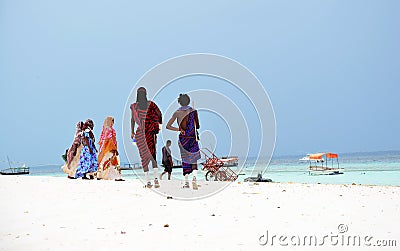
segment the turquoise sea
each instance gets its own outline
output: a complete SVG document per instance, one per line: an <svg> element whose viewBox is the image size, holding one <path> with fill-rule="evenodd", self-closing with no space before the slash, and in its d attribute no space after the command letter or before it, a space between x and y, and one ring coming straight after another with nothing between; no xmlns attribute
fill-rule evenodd
<svg viewBox="0 0 400 251"><path fill-rule="evenodd" d="M256 175L256 173L264 171L263 178L269 178L276 182L314 183L335 184L350 184L354 183L368 185L383 185L400 186L400 151L387 151L383 152L353 153L345 153L339 154L340 167L344 169L344 174L336 175L309 175L307 169L309 163L298 160L305 155L281 156L273 157L268 167L266 161L254 167L254 159L248 159L246 163L239 163L244 168L241 170L234 169L239 175L238 182L247 177ZM60 177L65 176L61 169L61 164L57 165L30 166L30 176L55 176ZM140 168L139 170L128 170L122 171L125 179L136 179L143 176L143 172ZM173 178L182 178L180 169L173 169ZM199 179L204 178L205 171L199 174ZM160 171L163 171L161 166Z"/></svg>
<svg viewBox="0 0 400 251"><path fill-rule="evenodd" d="M345 153L339 154L339 163L341 168L344 168L344 173L339 175L317 175L319 176L309 175L307 170L308 162L300 162L299 159L305 155L295 156L277 157L273 158L264 175L266 177L278 182L313 183L336 184L352 184L352 183L368 185L385 185L400 186L400 151L387 151L385 152L353 153Z"/></svg>

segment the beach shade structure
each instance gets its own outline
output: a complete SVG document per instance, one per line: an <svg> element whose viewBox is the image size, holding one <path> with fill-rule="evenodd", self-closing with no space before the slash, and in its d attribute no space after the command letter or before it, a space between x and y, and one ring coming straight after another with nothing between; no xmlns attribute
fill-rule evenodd
<svg viewBox="0 0 400 251"><path fill-rule="evenodd" d="M334 153L326 153L326 157L329 159L338 159L338 154Z"/></svg>
<svg viewBox="0 0 400 251"><path fill-rule="evenodd" d="M323 153L319 153L309 154L309 174L312 175L328 175L343 174L343 168L339 168L338 154L336 153L325 152ZM336 160L337 167L334 167L334 160ZM329 160L331 162L331 166L329 168L328 165Z"/></svg>
<svg viewBox="0 0 400 251"><path fill-rule="evenodd" d="M309 159L316 160L320 160L324 158L324 156L328 159L338 159L338 154L334 153L314 153L316 154L311 154L309 155Z"/></svg>
<svg viewBox="0 0 400 251"><path fill-rule="evenodd" d="M313 154L310 154L309 157L310 160L322 160L325 153L317 153Z"/></svg>

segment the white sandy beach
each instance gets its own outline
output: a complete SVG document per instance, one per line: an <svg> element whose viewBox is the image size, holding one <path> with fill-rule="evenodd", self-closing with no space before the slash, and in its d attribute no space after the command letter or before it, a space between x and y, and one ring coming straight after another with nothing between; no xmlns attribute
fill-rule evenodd
<svg viewBox="0 0 400 251"><path fill-rule="evenodd" d="M367 186L353 185L324 185L277 183L235 183L213 196L201 200L185 201L167 198L142 187L140 180L129 180L124 182L72 180L52 177L2 176L0 180L0 194L2 202L0 209L0 250L272 250L311 250L308 246L295 247L289 242L288 246L281 246L277 238L272 246L270 241L264 246L260 245L265 239L266 234L294 236L314 235L321 239L326 235L338 234L338 224L345 224L348 228L345 235L372 236L371 243L378 239L387 240L397 240L397 247L386 247L385 250L398 250L400 245L400 230L398 226L400 211L400 187ZM338 245L334 246L326 240L323 246L317 247L318 250L366 250L365 246L358 247ZM170 182L162 180L161 185L169 189L179 189L180 181ZM372 245L367 250L383 250ZM200 189L209 189L203 183Z"/></svg>

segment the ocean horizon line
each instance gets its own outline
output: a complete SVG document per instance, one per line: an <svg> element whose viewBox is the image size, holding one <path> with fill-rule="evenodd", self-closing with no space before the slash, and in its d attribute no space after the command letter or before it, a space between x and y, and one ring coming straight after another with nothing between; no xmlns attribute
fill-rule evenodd
<svg viewBox="0 0 400 251"><path fill-rule="evenodd" d="M399 154L400 156L400 150L379 150L377 151L368 151L346 152L338 152L339 156L358 156L356 155L365 156L371 155L386 154ZM270 160L279 159L283 159L288 158L290 159L295 158L302 157L309 153L310 152L306 152L303 154L277 154L272 156ZM25 163L29 166L31 167L52 166L57 166L59 165L61 166L65 163L59 162L61 163L34 163L30 164L29 161L25 162L15 161L12 162L15 163ZM257 158L257 156L248 156L246 159L246 163L249 161L255 161ZM122 165L127 164L135 164L140 162L135 162L131 163L127 160L122 159L121 161ZM268 157L266 156L259 156L258 159L260 161L268 161ZM243 156L238 156L240 160L246 158ZM7 163L7 161L0 161L2 163ZM323 152L325 151L321 151L319 152Z"/></svg>

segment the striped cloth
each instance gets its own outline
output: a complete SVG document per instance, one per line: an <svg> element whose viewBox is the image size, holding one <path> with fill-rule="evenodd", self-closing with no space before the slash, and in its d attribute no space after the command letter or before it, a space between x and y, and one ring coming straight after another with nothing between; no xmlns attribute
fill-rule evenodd
<svg viewBox="0 0 400 251"><path fill-rule="evenodd" d="M144 171L148 171L148 165L152 158L156 159L156 145L157 135L159 131L159 126L162 122L162 117L161 112L158 107L153 101L149 101L149 106L147 110L141 110L137 103L131 104L132 115L136 124L138 125L137 129L135 133L136 142L139 152L142 164Z"/></svg>

